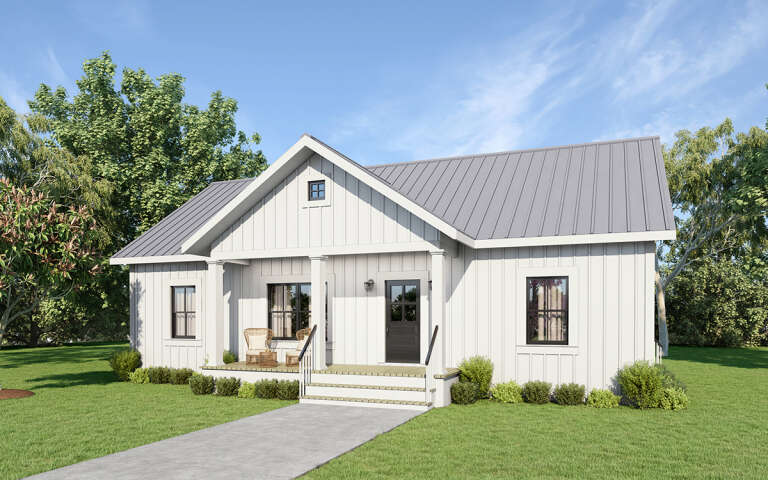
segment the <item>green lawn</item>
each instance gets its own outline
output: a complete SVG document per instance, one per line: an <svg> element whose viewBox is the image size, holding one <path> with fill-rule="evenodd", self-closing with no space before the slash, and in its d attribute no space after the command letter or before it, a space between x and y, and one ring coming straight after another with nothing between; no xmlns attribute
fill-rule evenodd
<svg viewBox="0 0 768 480"><path fill-rule="evenodd" d="M0 384L5 388L29 389L35 392L34 397L0 401L0 478L17 478L104 455L288 405L293 402L274 400L245 400L232 397L194 396L188 386L158 385L136 385L117 381L106 360L113 350L125 348L126 344L109 344L9 350L0 350Z"/></svg>
<svg viewBox="0 0 768 480"><path fill-rule="evenodd" d="M308 474L312 479L367 478L588 478L765 478L768 473L768 349L673 348L665 363L688 385L691 407L685 411L640 411L625 407L609 410L551 405L503 405L486 401L470 406L455 405L431 411Z"/></svg>

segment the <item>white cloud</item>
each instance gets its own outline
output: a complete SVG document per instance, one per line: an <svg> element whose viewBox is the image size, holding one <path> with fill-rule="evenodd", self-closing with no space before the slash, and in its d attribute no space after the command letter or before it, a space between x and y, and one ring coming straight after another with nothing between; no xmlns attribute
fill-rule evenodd
<svg viewBox="0 0 768 480"><path fill-rule="evenodd" d="M62 67L53 49L49 47L46 52L45 67L54 82L58 85L70 85L71 80Z"/></svg>
<svg viewBox="0 0 768 480"><path fill-rule="evenodd" d="M14 109L18 113L29 113L29 108L27 102L32 97L30 93L25 90L18 81L14 78L0 71L0 95L10 107Z"/></svg>

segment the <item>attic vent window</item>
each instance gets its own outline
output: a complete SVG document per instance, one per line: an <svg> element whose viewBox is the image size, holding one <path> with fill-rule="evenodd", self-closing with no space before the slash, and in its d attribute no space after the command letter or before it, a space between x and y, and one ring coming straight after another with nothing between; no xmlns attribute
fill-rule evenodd
<svg viewBox="0 0 768 480"><path fill-rule="evenodd" d="M312 181L308 182L308 200L311 201L325 200L325 180L320 180L318 181Z"/></svg>

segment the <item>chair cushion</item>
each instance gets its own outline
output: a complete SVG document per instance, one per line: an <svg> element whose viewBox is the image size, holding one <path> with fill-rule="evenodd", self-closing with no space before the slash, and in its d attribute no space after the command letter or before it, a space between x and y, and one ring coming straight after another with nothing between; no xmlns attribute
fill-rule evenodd
<svg viewBox="0 0 768 480"><path fill-rule="evenodd" d="M266 335L248 335L248 340L247 342L249 347L254 348L260 348L265 347L266 343Z"/></svg>
<svg viewBox="0 0 768 480"><path fill-rule="evenodd" d="M266 348L261 348L263 349L248 349L246 353L248 355L256 355L258 354L266 351Z"/></svg>

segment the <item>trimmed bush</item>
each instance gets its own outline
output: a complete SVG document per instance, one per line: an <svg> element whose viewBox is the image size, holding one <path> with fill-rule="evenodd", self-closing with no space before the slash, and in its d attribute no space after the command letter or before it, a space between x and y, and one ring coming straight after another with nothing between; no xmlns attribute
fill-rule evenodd
<svg viewBox="0 0 768 480"><path fill-rule="evenodd" d="M668 388L675 388L687 393L687 388L685 384L676 377L674 373L667 368L665 364L658 364L654 366L659 370L662 377L662 385L665 389Z"/></svg>
<svg viewBox="0 0 768 480"><path fill-rule="evenodd" d="M522 395L526 403L545 404L550 401L550 394L552 386L550 383L542 381L529 381L523 385Z"/></svg>
<svg viewBox="0 0 768 480"><path fill-rule="evenodd" d="M137 384L149 384L149 377L146 369L142 368L138 368L129 374L129 382Z"/></svg>
<svg viewBox="0 0 768 480"><path fill-rule="evenodd" d="M618 379L623 395L632 405L642 409L658 407L663 390L663 380L661 370L643 361L639 361L632 365L619 370L618 375Z"/></svg>
<svg viewBox="0 0 768 480"><path fill-rule="evenodd" d="M256 393L255 384L248 382L242 382L237 394L238 398L252 399L256 397Z"/></svg>
<svg viewBox="0 0 768 480"><path fill-rule="evenodd" d="M192 392L197 395L208 394L213 394L215 386L215 381L213 377L209 376L205 376L195 373L189 378L189 382Z"/></svg>
<svg viewBox="0 0 768 480"><path fill-rule="evenodd" d="M558 385L554 390L554 396L555 402L561 405L580 405L584 404L585 390L585 386L573 383L572 383Z"/></svg>
<svg viewBox="0 0 768 480"><path fill-rule="evenodd" d="M170 369L166 367L151 367L147 369L150 383L157 384L165 384L170 383Z"/></svg>
<svg viewBox="0 0 768 480"><path fill-rule="evenodd" d="M596 408L615 408L619 406L620 396L616 395L611 391L606 389L593 389L590 393L587 402L588 406Z"/></svg>
<svg viewBox="0 0 768 480"><path fill-rule="evenodd" d="M277 398L278 380L262 380L255 383L256 397L264 399L272 399Z"/></svg>
<svg viewBox="0 0 768 480"><path fill-rule="evenodd" d="M128 382L130 374L142 365L141 359L141 355L138 351L129 349L115 352L110 356L109 361L110 365L120 380Z"/></svg>
<svg viewBox="0 0 768 480"><path fill-rule="evenodd" d="M279 382L277 386L277 398L284 400L297 400L299 396L299 384L298 380L292 381L285 380Z"/></svg>
<svg viewBox="0 0 768 480"><path fill-rule="evenodd" d="M183 385L188 384L189 379L192 375L194 373L193 370L186 368L180 369L170 369L170 383L176 385Z"/></svg>
<svg viewBox="0 0 768 480"><path fill-rule="evenodd" d="M233 377L229 377L227 378L219 378L216 382L216 394L220 396L234 396L238 394L238 391L241 385L240 379Z"/></svg>
<svg viewBox="0 0 768 480"><path fill-rule="evenodd" d="M228 350L224 350L223 355L223 360L224 364L228 364L232 363L237 362L237 355L234 353Z"/></svg>
<svg viewBox="0 0 768 480"><path fill-rule="evenodd" d="M490 359L480 356L475 356L468 359L463 360L459 366L460 374L460 382L470 382L476 384L478 398L488 398L493 370L493 365Z"/></svg>
<svg viewBox="0 0 768 480"><path fill-rule="evenodd" d="M471 382L456 382L451 385L451 393L452 401L457 404L471 404L477 401L478 397L476 384Z"/></svg>
<svg viewBox="0 0 768 480"><path fill-rule="evenodd" d="M658 407L667 410L676 410L687 409L689 401L686 392L679 388L675 387L671 387L669 388L664 388L660 397L659 403Z"/></svg>
<svg viewBox="0 0 768 480"><path fill-rule="evenodd" d="M491 398L503 403L519 403L523 401L522 396L522 388L514 380L506 383L497 384L491 388L490 392Z"/></svg>

